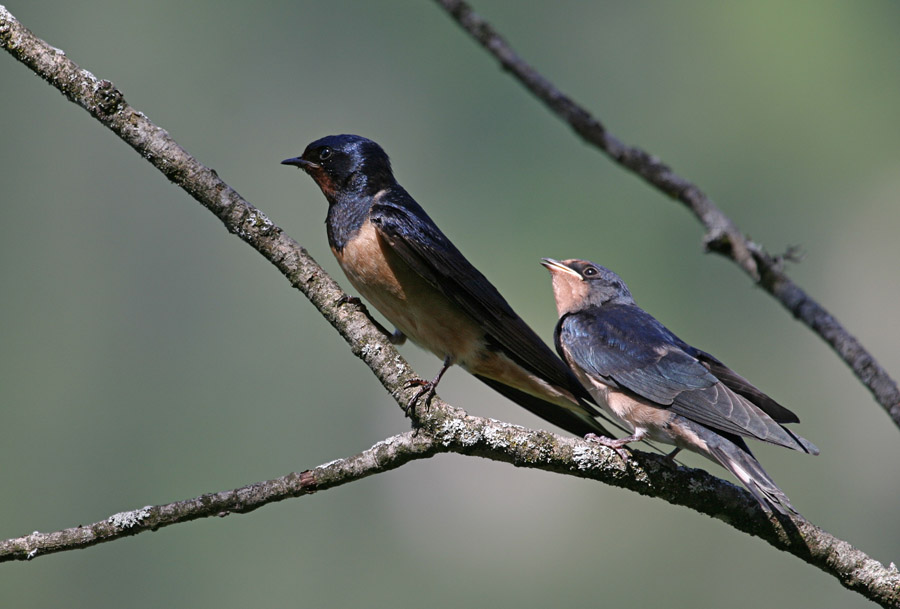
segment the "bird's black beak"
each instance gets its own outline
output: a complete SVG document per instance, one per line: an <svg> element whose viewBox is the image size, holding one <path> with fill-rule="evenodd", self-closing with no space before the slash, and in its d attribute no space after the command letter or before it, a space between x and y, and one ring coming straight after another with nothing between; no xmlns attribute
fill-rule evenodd
<svg viewBox="0 0 900 609"><path fill-rule="evenodd" d="M301 157L294 157L282 161L281 164L295 166L302 169L306 170L316 168L320 166L318 164L306 160Z"/></svg>

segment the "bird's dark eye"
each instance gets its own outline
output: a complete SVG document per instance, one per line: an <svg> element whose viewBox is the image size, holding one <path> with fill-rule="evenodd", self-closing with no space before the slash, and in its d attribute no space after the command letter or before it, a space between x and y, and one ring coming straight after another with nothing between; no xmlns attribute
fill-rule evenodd
<svg viewBox="0 0 900 609"><path fill-rule="evenodd" d="M320 160L324 161L329 159L333 153L332 149L329 147L325 147L320 150L319 155Z"/></svg>
<svg viewBox="0 0 900 609"><path fill-rule="evenodd" d="M582 274L586 277L592 277L597 275L599 271L594 267L590 266L588 266L583 270Z"/></svg>

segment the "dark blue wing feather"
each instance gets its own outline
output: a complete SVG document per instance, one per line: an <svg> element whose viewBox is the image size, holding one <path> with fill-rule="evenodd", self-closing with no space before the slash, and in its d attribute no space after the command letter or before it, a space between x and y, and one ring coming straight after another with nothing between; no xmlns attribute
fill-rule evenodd
<svg viewBox="0 0 900 609"><path fill-rule="evenodd" d="M565 365L513 310L497 290L463 255L438 228L426 213L403 188L398 185L391 189L389 196L382 197L371 207L370 218L379 233L408 265L430 284L441 291L483 327L490 342L518 364L552 384L568 389L583 399L591 400L590 396Z"/></svg>
<svg viewBox="0 0 900 609"><path fill-rule="evenodd" d="M561 339L577 365L589 373L610 380L661 406L671 406L682 392L713 387L719 381L705 367L681 348L680 340L648 313L633 305L607 305L603 307L590 307L581 312L564 317L560 324Z"/></svg>
<svg viewBox="0 0 900 609"><path fill-rule="evenodd" d="M587 373L609 385L626 389L652 403L713 429L742 436L748 436L808 452L817 452L814 446L782 427L777 421L790 422L793 414L766 396L765 408L752 398L765 395L713 357L686 344L648 313L633 304L614 305L594 306L563 317L558 325L556 338L558 347L563 346L568 358ZM727 383L735 383L738 387L732 390ZM767 415L770 410L777 418Z"/></svg>
<svg viewBox="0 0 900 609"><path fill-rule="evenodd" d="M773 399L758 389L746 379L732 370L716 358L708 353L691 347L691 353L721 381L731 390L747 399L757 406L776 421L780 423L798 423L799 419L796 414L781 405Z"/></svg>

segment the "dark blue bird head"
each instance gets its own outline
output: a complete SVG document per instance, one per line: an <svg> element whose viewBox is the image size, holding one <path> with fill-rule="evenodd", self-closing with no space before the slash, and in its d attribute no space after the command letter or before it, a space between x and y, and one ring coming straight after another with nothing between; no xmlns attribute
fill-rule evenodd
<svg viewBox="0 0 900 609"><path fill-rule="evenodd" d="M605 267L584 260L572 259L561 261L545 258L541 262L551 272L553 288L558 311L560 316L592 306L603 306L609 304L635 304L632 296L626 284L616 273Z"/></svg>
<svg viewBox="0 0 900 609"><path fill-rule="evenodd" d="M372 195L395 184L389 158L382 148L375 142L359 136L346 134L323 137L309 144L301 156L284 160L282 164L297 166L313 177L331 204L346 196Z"/></svg>

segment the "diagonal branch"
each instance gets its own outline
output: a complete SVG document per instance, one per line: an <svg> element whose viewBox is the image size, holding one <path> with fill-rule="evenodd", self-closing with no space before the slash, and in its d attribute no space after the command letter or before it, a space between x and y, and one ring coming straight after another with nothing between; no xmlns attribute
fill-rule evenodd
<svg viewBox="0 0 900 609"><path fill-rule="evenodd" d="M405 395L408 401L414 393L404 389L404 383L416 378L411 368L375 326L361 307L350 303L339 286L296 241L287 235L264 214L245 200L213 171L196 160L174 141L167 132L150 121L147 116L130 106L110 81L99 79L70 60L64 53L35 36L0 4L0 46L112 131L166 176L222 221L228 231L235 234L255 249L280 270L295 288L299 289L350 344L355 354L366 362L382 383L396 399Z"/></svg>
<svg viewBox="0 0 900 609"><path fill-rule="evenodd" d="M610 449L545 432L531 431L495 421L470 417L435 398L430 410L419 407L418 431L391 437L357 456L332 462L302 473L181 502L117 514L95 524L47 534L38 533L0 543L0 560L21 560L48 553L84 547L176 523L231 512L248 512L271 502L323 490L445 451L473 455L508 463L597 480L669 501L721 519L736 529L761 538L834 576L845 586L886 606L900 606L900 574L799 517L767 517L747 492L701 470L670 467L662 457L636 452L626 464ZM28 31L4 7L0 5L0 45L106 126L221 220L226 228L257 250L305 294L362 359L401 406L414 394L407 381L416 378L407 363L358 306L347 303L339 287L294 240L247 202L213 172L193 158L164 131L131 106L109 81L98 79Z"/></svg>
<svg viewBox="0 0 900 609"><path fill-rule="evenodd" d="M271 503L311 494L396 468L410 461L429 457L439 451L432 437L410 431L381 441L364 452L346 459L339 459L300 473L292 473L279 478L253 484L237 489L206 494L196 498L114 514L99 522L49 533L35 532L29 535L0 542L0 562L19 560L30 560L40 556L69 550L80 549L149 531L202 518L250 512Z"/></svg>
<svg viewBox="0 0 900 609"><path fill-rule="evenodd" d="M49 533L36 533L0 542L0 562L32 559L49 554L86 547L201 518L249 512L272 503L325 490L397 468L406 463L445 452L478 456L496 461L583 478L592 479L685 506L728 523L736 529L760 538L775 548L786 551L836 577L845 586L888 608L900 604L900 573L892 566L888 568L802 518L768 518L747 491L697 468L674 467L661 456L636 452L626 464L613 450L578 438L563 437L549 432L530 430L498 421L470 416L439 401L420 419L421 428L385 439L354 457L336 460L306 471L228 491L207 494L193 499L118 513L96 523Z"/></svg>
<svg viewBox="0 0 900 609"><path fill-rule="evenodd" d="M790 312L827 343L849 367L896 424L900 427L900 389L887 372L856 338L847 331L841 323L785 274L782 257L774 257L744 235L713 201L694 184L678 175L656 157L638 148L629 146L611 134L601 122L559 90L518 55L490 24L473 12L469 5L461 0L437 0L438 4L469 34L500 62L502 68L510 73L554 113L571 126L577 135L606 154L615 162L634 173L659 190L683 204L693 213L706 229L704 240L706 248L731 259Z"/></svg>

